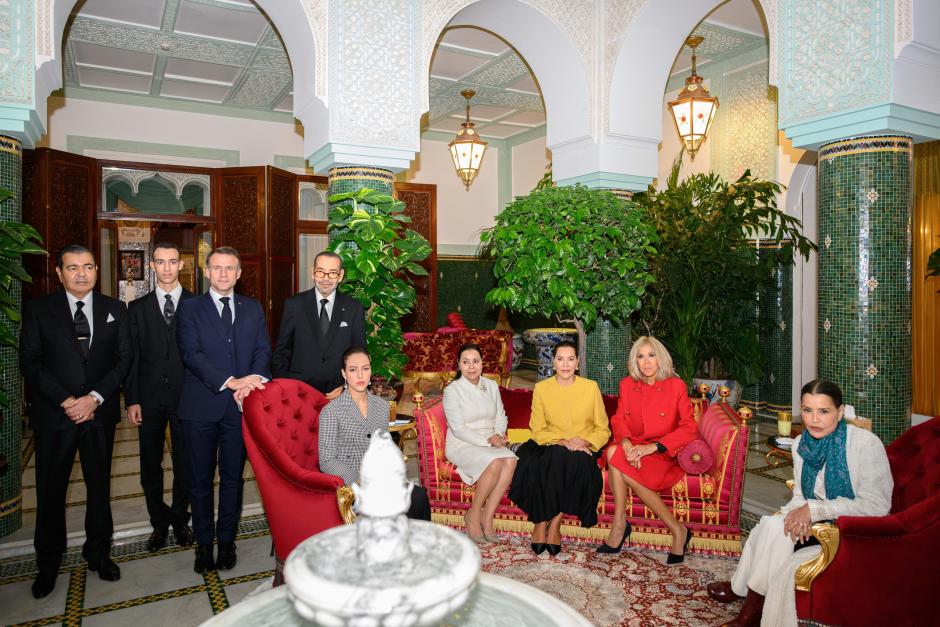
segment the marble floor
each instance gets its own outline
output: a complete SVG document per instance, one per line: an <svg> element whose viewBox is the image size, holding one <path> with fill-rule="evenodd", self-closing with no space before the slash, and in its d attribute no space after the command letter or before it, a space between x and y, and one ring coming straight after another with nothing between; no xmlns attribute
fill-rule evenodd
<svg viewBox="0 0 940 627"><path fill-rule="evenodd" d="M24 471L23 476L23 528L0 540L0 624L11 625L171 625L178 627L195 626L266 584L274 569L270 538L250 464L246 465L243 515L238 534L238 564L233 570L199 575L192 571L193 549L178 547L172 538L166 548L149 554L144 546L151 530L139 482L137 429L123 421L117 429L112 470L112 509L115 526L113 557L122 569L120 582L106 583L85 569L81 553L85 490L77 460L68 492L67 523L70 544L53 594L37 601L28 592L36 570L32 542L35 513L35 471L28 432L23 442ZM785 481L792 477L792 465L785 461L775 466L765 458L767 437L776 433L776 422L758 417L751 425L742 517L742 527L750 530L762 514L773 512L790 497ZM414 441L405 442L408 477L418 479L418 463ZM536 379L534 371L524 369L514 373L512 387L531 387ZM168 453L164 459L165 491L169 500L172 469ZM413 409L407 393L398 413L410 413Z"/></svg>

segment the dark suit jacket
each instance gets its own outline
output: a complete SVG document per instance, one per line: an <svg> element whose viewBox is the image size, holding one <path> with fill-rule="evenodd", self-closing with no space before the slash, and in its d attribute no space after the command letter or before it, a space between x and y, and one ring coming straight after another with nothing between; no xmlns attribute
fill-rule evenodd
<svg viewBox="0 0 940 627"><path fill-rule="evenodd" d="M302 380L325 394L343 384L341 359L344 351L351 346L366 346L365 317L362 305L355 298L337 292L326 341L321 340L319 329L319 304L315 289L311 289L292 296L285 303L279 334L272 361L272 371L276 377Z"/></svg>
<svg viewBox="0 0 940 627"><path fill-rule="evenodd" d="M176 317L178 346L185 368L185 372L179 407L180 418L184 420L216 422L228 411L234 411L236 407L231 389L219 390L229 377L239 378L253 373L271 379L269 368L271 349L263 309L257 300L234 293L234 326L232 342L228 342L218 310L210 295L206 293L180 303Z"/></svg>
<svg viewBox="0 0 940 627"><path fill-rule="evenodd" d="M131 302L128 307L133 358L125 384L125 402L127 406L140 404L144 416L156 415L161 409L175 412L179 402L184 372L184 368L178 347L176 332L176 315L172 319L170 325L166 324L161 312L163 304L158 302L157 295L154 291ZM195 295L184 288L179 299L179 304Z"/></svg>
<svg viewBox="0 0 940 627"><path fill-rule="evenodd" d="M93 335L88 357L84 356L76 338L72 316L65 291L29 300L24 306L20 345L20 368L30 393L30 422L33 430L58 430L78 427L67 416L60 404L70 396L80 397L94 391L101 395L104 401L88 424L99 427L115 425L120 419L119 390L132 359L127 310L122 302L95 292L92 297Z"/></svg>

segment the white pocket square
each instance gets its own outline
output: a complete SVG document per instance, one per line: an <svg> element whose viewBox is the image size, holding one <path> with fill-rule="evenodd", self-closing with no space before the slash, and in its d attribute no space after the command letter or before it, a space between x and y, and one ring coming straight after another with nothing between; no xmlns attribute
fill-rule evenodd
<svg viewBox="0 0 940 627"><path fill-rule="evenodd" d="M116 320L115 319L112 314L109 313L106 322L109 323L110 323Z"/></svg>
<svg viewBox="0 0 940 627"><path fill-rule="evenodd" d="M347 322L345 321L341 321L339 326L342 328L342 327L346 327L349 326Z"/></svg>

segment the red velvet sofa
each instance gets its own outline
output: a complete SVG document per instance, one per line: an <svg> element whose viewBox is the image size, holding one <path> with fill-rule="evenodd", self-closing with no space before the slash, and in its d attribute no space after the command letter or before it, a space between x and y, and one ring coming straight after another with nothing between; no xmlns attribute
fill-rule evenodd
<svg viewBox="0 0 940 627"><path fill-rule="evenodd" d="M323 530L344 524L338 502L338 491L345 485L342 478L319 471L317 450L319 413L328 402L322 394L304 382L288 379L276 379L265 384L265 389L253 391L244 401L243 434L249 460L252 466L271 532L276 559L276 584L281 582L281 567L288 554L302 541Z"/></svg>
<svg viewBox="0 0 940 627"><path fill-rule="evenodd" d="M815 523L812 530L825 548L818 561L808 562L804 572L797 571L796 607L799 619L813 625L849 625L856 627L891 625L927 625L940 623L940 596L936 590L940 579L940 416L910 429L886 447L894 483L891 513L882 517L839 517L834 524Z"/></svg>
<svg viewBox="0 0 940 627"><path fill-rule="evenodd" d="M687 524L694 534L690 547L697 552L735 556L741 552L740 514L747 449L748 427L735 410L724 402L711 405L702 416L696 411L701 436L711 447L716 461L711 471L702 475L685 475L683 479L660 494L679 520ZM418 433L420 483L428 490L434 521L456 527L463 527L463 515L472 500L473 488L463 484L453 465L445 458L446 421L440 397L426 400L415 411ZM626 514L633 527L632 544L666 549L672 542L666 527L631 493ZM605 487L598 505L599 524L591 529L582 528L575 517L565 517L561 534L570 539L600 540L607 537L614 506L604 470ZM509 421L510 437L514 429L527 429L531 410L532 390L509 390L501 387L502 398ZM532 529L524 513L504 495L493 524L497 530L527 533ZM608 415L613 415L618 400L610 395L604 399Z"/></svg>

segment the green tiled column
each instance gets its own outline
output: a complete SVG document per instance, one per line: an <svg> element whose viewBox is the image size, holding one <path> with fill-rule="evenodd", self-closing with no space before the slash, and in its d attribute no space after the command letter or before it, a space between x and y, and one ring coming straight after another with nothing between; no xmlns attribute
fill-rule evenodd
<svg viewBox="0 0 940 627"><path fill-rule="evenodd" d="M391 171L381 168L362 166L346 166L329 169L329 180L328 195L338 194L355 191L361 188L368 188L377 190L391 195L393 191L394 176ZM331 203L331 208L335 205Z"/></svg>
<svg viewBox="0 0 940 627"><path fill-rule="evenodd" d="M6 466L0 475L0 536L8 535L22 526L22 474L20 448L21 443L22 395L22 382L18 365L16 348L2 347L0 351L0 362L2 366L2 386L6 390L9 406L0 408L0 453L6 461ZM21 221L22 148L19 140L0 135L0 186L14 193L13 197L0 204L0 221ZM13 294L18 310L21 300L21 287L18 281L14 281ZM7 324L10 320L0 311L0 320Z"/></svg>
<svg viewBox="0 0 940 627"><path fill-rule="evenodd" d="M619 382L628 375L628 367L627 363L632 342L632 330L629 322L619 326L607 320L598 319L592 331L588 333L586 338L587 370L586 377L596 381L603 394L619 395Z"/></svg>
<svg viewBox="0 0 940 627"><path fill-rule="evenodd" d="M819 375L841 385L846 403L854 405L858 415L873 419L873 430L888 444L911 425L911 255L912 139L901 136L856 137L820 147L818 174L818 369Z"/></svg>

